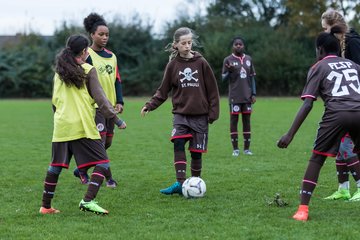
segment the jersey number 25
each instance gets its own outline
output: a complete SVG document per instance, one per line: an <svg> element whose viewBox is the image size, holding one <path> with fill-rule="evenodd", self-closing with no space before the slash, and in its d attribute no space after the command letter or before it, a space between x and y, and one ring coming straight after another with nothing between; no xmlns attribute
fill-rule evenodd
<svg viewBox="0 0 360 240"><path fill-rule="evenodd" d="M347 69L342 71L342 74L338 72L333 71L328 75L327 79L331 81L335 80L334 86L332 90L332 95L335 96L340 96L349 95L349 92L348 87L349 87L359 94L360 94L360 87L359 80L356 69ZM341 85L343 77L345 78L346 84L347 85L341 86ZM354 81L355 83L357 86L354 85Z"/></svg>

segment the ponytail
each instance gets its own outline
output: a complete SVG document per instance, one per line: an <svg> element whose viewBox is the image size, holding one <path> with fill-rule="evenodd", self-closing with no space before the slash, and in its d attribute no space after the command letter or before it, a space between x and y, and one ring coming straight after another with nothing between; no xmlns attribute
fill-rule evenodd
<svg viewBox="0 0 360 240"><path fill-rule="evenodd" d="M73 35L68 38L67 47L62 50L56 57L56 61L55 70L59 75L61 80L69 87L74 86L79 89L83 87L85 83L86 79L86 75L84 70L79 64L76 58L80 56L84 50L89 46L89 40L85 37L81 35Z"/></svg>

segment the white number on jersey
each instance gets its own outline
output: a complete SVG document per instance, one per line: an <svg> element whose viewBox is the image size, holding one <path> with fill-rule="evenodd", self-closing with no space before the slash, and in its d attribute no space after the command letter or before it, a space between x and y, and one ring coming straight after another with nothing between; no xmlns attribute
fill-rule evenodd
<svg viewBox="0 0 360 240"><path fill-rule="evenodd" d="M360 86L359 79L357 74L357 70L353 69L346 69L342 71L342 74L337 72L333 71L328 75L327 79L331 81L335 80L334 86L332 90L332 95L335 96L342 96L349 95L348 85L351 89L352 89L359 94L360 94ZM344 76L347 85L341 86L342 80Z"/></svg>

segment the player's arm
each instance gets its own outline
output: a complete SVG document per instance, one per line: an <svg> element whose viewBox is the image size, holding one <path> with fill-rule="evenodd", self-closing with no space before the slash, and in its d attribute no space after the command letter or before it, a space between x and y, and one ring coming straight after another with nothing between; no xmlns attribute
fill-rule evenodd
<svg viewBox="0 0 360 240"><path fill-rule="evenodd" d="M252 103L255 103L256 101L256 86L255 77L254 75L250 77L251 85L251 99Z"/></svg>
<svg viewBox="0 0 360 240"><path fill-rule="evenodd" d="M116 78L115 83L116 101L116 107L115 105L116 112L121 113L123 112L123 108L124 104L122 90L122 83L119 71L118 72L118 67L116 67Z"/></svg>
<svg viewBox="0 0 360 240"><path fill-rule="evenodd" d="M92 68L89 73L88 76L89 78L87 84L88 90L90 95L95 101L99 108L99 109L106 119L107 118L114 119L115 124L120 128L126 128L126 122L118 118L116 114L117 114L115 110L107 98L98 80L96 70L95 68Z"/></svg>
<svg viewBox="0 0 360 240"><path fill-rule="evenodd" d="M145 104L142 108L140 112L141 116L145 116L145 114L156 109L157 108L168 99L168 94L172 88L171 83L171 70L167 69L169 65L167 65L163 78L162 82L160 86L155 93L151 99L147 102Z"/></svg>
<svg viewBox="0 0 360 240"><path fill-rule="evenodd" d="M203 73L204 71L204 77L206 77L205 86L206 92L207 90L207 99L209 106L208 120L210 124L211 124L219 118L220 108L220 101L219 92L216 79L214 74L210 66L206 60L204 58L204 68Z"/></svg>
<svg viewBox="0 0 360 240"><path fill-rule="evenodd" d="M251 95L251 99L252 103L255 103L256 101L256 83L255 78L256 74L254 66L251 60L250 73L250 79Z"/></svg>
<svg viewBox="0 0 360 240"><path fill-rule="evenodd" d="M221 74L222 80L222 81L226 81L229 80L230 74L230 65L227 60L228 59L224 59L222 70L222 76Z"/></svg>
<svg viewBox="0 0 360 240"><path fill-rule="evenodd" d="M229 74L230 76L229 72L224 72L226 73L222 73L222 81L227 81L229 78Z"/></svg>
<svg viewBox="0 0 360 240"><path fill-rule="evenodd" d="M313 107L313 101L316 99L310 98L305 98L303 104L299 110L292 124L292 125L286 134L281 137L277 144L278 148L287 148L287 147L291 142L293 138L304 121Z"/></svg>

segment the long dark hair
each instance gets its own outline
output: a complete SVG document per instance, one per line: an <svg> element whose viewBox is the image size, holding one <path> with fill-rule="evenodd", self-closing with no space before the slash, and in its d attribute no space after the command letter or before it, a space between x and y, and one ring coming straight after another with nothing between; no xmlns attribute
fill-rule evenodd
<svg viewBox="0 0 360 240"><path fill-rule="evenodd" d="M82 52L85 49L89 46L89 42L88 38L82 35L73 35L68 38L66 45L66 47L57 55L56 60L55 72L59 74L61 80L69 87L74 86L79 89L83 87L86 80L86 75L84 70L79 64L76 59Z"/></svg>

